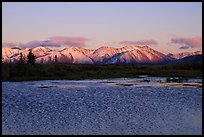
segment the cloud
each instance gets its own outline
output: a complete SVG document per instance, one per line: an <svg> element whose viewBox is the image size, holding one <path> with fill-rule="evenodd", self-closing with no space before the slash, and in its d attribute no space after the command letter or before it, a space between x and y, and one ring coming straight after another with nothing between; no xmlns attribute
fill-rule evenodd
<svg viewBox="0 0 204 137"><path fill-rule="evenodd" d="M64 45L68 46L81 47L87 46L85 44L89 39L82 37L67 37L56 36L48 38L48 40L40 41L33 41L26 44L25 47L34 47L42 45L53 47L59 47Z"/></svg>
<svg viewBox="0 0 204 137"><path fill-rule="evenodd" d="M55 47L66 46L83 47L87 45L85 44L89 39L82 37L69 37L53 36L55 37L51 37L46 40L42 41L32 41L25 44L21 44L19 45L20 44L14 43L4 43L5 46L2 47L16 47L17 45L19 46L17 47L26 48L32 48L37 47L42 45L44 46Z"/></svg>
<svg viewBox="0 0 204 137"><path fill-rule="evenodd" d="M198 48L202 47L202 38L198 36L199 37L185 38L181 38L177 37L171 38L171 43L176 44L177 44L181 45L180 49L196 48Z"/></svg>
<svg viewBox="0 0 204 137"><path fill-rule="evenodd" d="M48 41L46 41L50 44L57 45L67 45L72 46L81 47L85 46L85 42L89 40L91 40L83 37L64 37L56 36L54 37L50 37Z"/></svg>
<svg viewBox="0 0 204 137"><path fill-rule="evenodd" d="M187 46L183 46L178 49L189 49L191 47Z"/></svg>
<svg viewBox="0 0 204 137"><path fill-rule="evenodd" d="M10 48L14 48L15 47L19 48L24 45L20 43L2 43L2 47Z"/></svg>
<svg viewBox="0 0 204 137"><path fill-rule="evenodd" d="M145 40L131 41L121 41L120 44L131 45L156 45L159 43L155 40L151 40L153 39L149 40Z"/></svg>

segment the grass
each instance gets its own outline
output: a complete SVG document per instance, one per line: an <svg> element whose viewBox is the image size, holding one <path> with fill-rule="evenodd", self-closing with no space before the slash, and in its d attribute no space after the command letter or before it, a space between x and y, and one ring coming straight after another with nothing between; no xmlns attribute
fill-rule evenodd
<svg viewBox="0 0 204 137"><path fill-rule="evenodd" d="M140 75L144 75L164 77L197 77L202 78L202 62L196 62L194 63L175 64L157 65L115 65L117 64L112 65L80 64L67 64L59 63L41 64L37 64L33 65L29 64L2 64L2 81L22 81L45 80L71 80L94 79L117 78L127 77L125 78L134 78Z"/></svg>

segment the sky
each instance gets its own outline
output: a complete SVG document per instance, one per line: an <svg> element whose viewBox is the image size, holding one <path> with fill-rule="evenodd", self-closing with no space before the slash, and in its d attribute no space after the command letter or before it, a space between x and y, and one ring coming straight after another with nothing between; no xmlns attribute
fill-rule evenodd
<svg viewBox="0 0 204 137"><path fill-rule="evenodd" d="M80 47L94 49L104 46L121 47L125 45L147 45L154 49L164 53L175 53L187 51L193 51L202 50L202 2L64 2L17 2L19 3L11 2L3 2L2 7L2 47L17 45L20 47L34 47L40 44L48 44L54 48L58 48L62 45L67 45Z"/></svg>

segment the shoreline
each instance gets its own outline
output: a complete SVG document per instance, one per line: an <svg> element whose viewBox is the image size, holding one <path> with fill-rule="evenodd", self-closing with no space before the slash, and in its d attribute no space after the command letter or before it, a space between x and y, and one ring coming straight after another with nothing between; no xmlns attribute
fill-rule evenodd
<svg viewBox="0 0 204 137"><path fill-rule="evenodd" d="M151 78L149 79L154 78L158 78L165 79L165 82L168 83L174 82L179 83L184 83L184 82L189 80L192 79L202 79L202 77L179 77L173 76L175 77L169 76L151 76L145 75L147 76L143 77L144 75L139 76L135 77L116 77L100 78L93 78L89 79L91 78L79 79L33 79L25 80L17 81L13 80L7 81L1 81L4 82L27 82L48 81L61 81L59 80L64 81L87 81L92 80L90 81L105 80L110 80L125 79L123 80L128 79L143 79L143 80L139 82L150 82L152 81L148 79Z"/></svg>

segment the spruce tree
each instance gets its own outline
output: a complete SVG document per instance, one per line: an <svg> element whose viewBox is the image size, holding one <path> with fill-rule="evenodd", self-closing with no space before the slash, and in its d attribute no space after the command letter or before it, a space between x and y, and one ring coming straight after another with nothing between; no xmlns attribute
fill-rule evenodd
<svg viewBox="0 0 204 137"><path fill-rule="evenodd" d="M55 55L55 63L57 63L57 55Z"/></svg>
<svg viewBox="0 0 204 137"><path fill-rule="evenodd" d="M24 61L22 53L20 53L20 58L19 62L20 64L24 64Z"/></svg>
<svg viewBox="0 0 204 137"><path fill-rule="evenodd" d="M27 57L28 60L27 61L28 64L33 64L34 65L36 60L34 54L33 54L31 49L30 48L29 53Z"/></svg>

